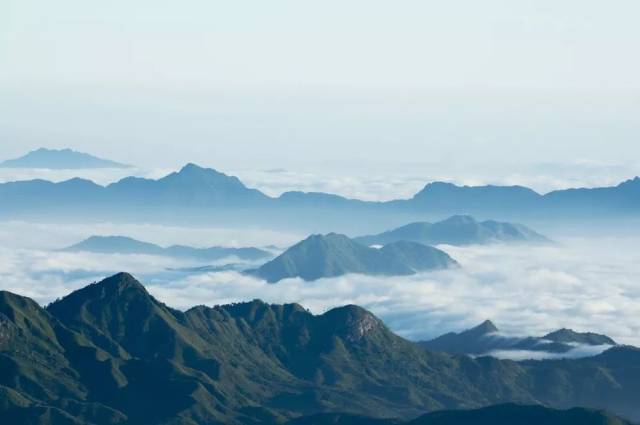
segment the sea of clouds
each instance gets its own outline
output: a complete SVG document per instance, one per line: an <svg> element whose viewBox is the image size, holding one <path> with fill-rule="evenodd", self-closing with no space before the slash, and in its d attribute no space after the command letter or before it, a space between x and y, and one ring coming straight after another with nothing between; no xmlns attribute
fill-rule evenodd
<svg viewBox="0 0 640 425"><path fill-rule="evenodd" d="M148 255L111 255L63 252L58 250L93 234L122 234L161 244L181 243L202 246L244 246L289 245L301 236L254 229L188 229L176 227L104 224L95 226L53 225L15 222L0 224L0 288L31 297L44 304L85 285L119 271L127 271L139 278L154 296L173 307L183 309L200 304L212 305L259 299L272 303L296 302L316 313L347 304L361 305L381 317L394 332L413 340L427 339L451 331L460 331L474 326L486 319L493 320L504 334L515 336L540 336L562 327L607 334L621 343L640 345L640 253L637 238L566 239L549 246L503 245L461 247L441 246L462 264L462 269L433 272L401 277L380 277L351 275L308 282L293 278L270 284L238 272L188 273L170 269L201 266L205 264ZM510 353L509 356L536 356L540 354Z"/></svg>

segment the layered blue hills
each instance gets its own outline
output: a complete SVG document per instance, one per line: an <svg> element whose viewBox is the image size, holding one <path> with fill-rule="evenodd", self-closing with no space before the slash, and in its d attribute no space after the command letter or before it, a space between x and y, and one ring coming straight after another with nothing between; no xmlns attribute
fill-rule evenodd
<svg viewBox="0 0 640 425"><path fill-rule="evenodd" d="M411 241L431 245L445 244L456 245L485 244L497 242L547 243L551 241L547 238L522 224L501 222L490 220L480 222L470 216L462 215L456 215L437 223L423 222L415 222L379 234L363 236L355 238L356 241L367 245L382 245L402 241Z"/></svg>
<svg viewBox="0 0 640 425"><path fill-rule="evenodd" d="M442 182L431 183L411 198L384 202L370 202L323 193L287 192L275 198L245 185L236 177L188 163L180 170L158 179L129 177L105 186L77 178L57 183L41 180L19 181L0 184L0 218L72 218L102 220L106 218L118 220L174 222L180 220L187 222L200 221L256 225L289 226L301 224L307 231L323 224L326 231L335 230L354 233L358 231L389 228L389 224L416 222L425 217L445 217L455 215L470 215L481 218L506 218L526 221L553 218L607 220L617 217L635 217L640 210L640 178L635 178L612 187L559 190L542 195L528 188L517 186L460 186Z"/></svg>

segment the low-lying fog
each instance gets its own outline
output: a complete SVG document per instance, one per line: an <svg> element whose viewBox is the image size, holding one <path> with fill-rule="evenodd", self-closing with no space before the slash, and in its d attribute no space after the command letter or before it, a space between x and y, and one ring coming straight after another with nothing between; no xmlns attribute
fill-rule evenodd
<svg viewBox="0 0 640 425"><path fill-rule="evenodd" d="M110 255L54 251L93 235L124 235L163 245L177 243L198 246L286 246L305 236L252 229L187 229L175 227L103 224L96 226L49 225L14 222L0 224L0 288L31 297L44 304L85 285L118 271L128 271L141 280L152 294L170 306L183 309L199 304L213 305L259 298L271 303L298 302L317 314L333 307L351 303L361 305L381 317L392 330L410 339L426 339L451 331L461 331L489 318L506 334L539 336L561 327L604 333L621 343L640 345L640 238L583 238L561 239L553 246L498 245L462 247L445 246L441 247L461 263L462 269L427 273L405 277L378 277L351 275L312 282L290 279L271 285L236 272L190 273L167 270L177 268L209 265L149 255Z"/></svg>

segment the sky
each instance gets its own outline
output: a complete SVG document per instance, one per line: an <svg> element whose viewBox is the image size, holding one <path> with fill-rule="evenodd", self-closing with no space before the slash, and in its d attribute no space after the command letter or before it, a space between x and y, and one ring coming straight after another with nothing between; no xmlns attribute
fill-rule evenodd
<svg viewBox="0 0 640 425"><path fill-rule="evenodd" d="M3 0L0 11L0 158L12 158L39 147L72 148L151 169L174 169L188 161L249 177L265 170L283 170L295 176L317 176L315 186L335 175L363 180L442 179L475 183L523 183L542 191L568 186L610 184L640 173L640 127L640 56L635 53L640 42L640 3L632 0L594 1L507 0L403 1L214 1L197 0L169 1ZM402 187L403 196L423 183ZM375 186L350 192L368 194Z"/></svg>
<svg viewBox="0 0 640 425"><path fill-rule="evenodd" d="M64 171L0 170L0 182L40 177L58 181L80 175L104 184L132 174L156 178L191 162L239 176L246 184L274 196L288 190L325 191L363 199L382 200L410 197L430 181L443 180L463 184L523 184L542 192L565 187L612 185L640 174L640 54L640 3L636 0L397 0L322 0L221 1L217 0L1 0L0 5L0 160L17 157L37 148L70 148L138 166L135 170ZM471 327L490 317L503 330L539 335L562 326L607 333L622 342L640 344L637 239L571 240L558 246L516 250L505 247L445 248L465 266L457 271L389 279L348 275L307 284L293 278L274 286L231 272L174 277L165 268L181 266L160 258L74 254L52 251L93 234L123 234L158 243L289 245L305 235L276 234L268 230L187 229L101 224L99 228L0 222L0 276L2 287L33 297L42 304L114 271L127 270L141 278L155 296L177 308L258 298L273 302L299 302L317 312L349 302L366 306L402 335L416 339Z"/></svg>

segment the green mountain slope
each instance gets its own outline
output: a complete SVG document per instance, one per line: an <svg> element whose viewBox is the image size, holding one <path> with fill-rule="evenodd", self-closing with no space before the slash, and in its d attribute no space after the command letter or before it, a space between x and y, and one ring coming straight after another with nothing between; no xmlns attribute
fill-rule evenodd
<svg viewBox="0 0 640 425"><path fill-rule="evenodd" d="M0 404L0 418L17 418L34 423L140 424L281 423L297 416L336 412L365 416L412 419L430 410L476 408L505 402L540 403L559 408L582 406L607 409L630 418L640 418L637 395L640 391L640 350L620 346L593 358L568 361L514 362L430 352L390 332L377 317L357 306L340 307L315 316L297 304L271 305L258 301L213 307L197 306L183 313L158 302L132 276L122 273L74 292L44 309L31 300L5 292L0 293L0 391L5 395Z"/></svg>

